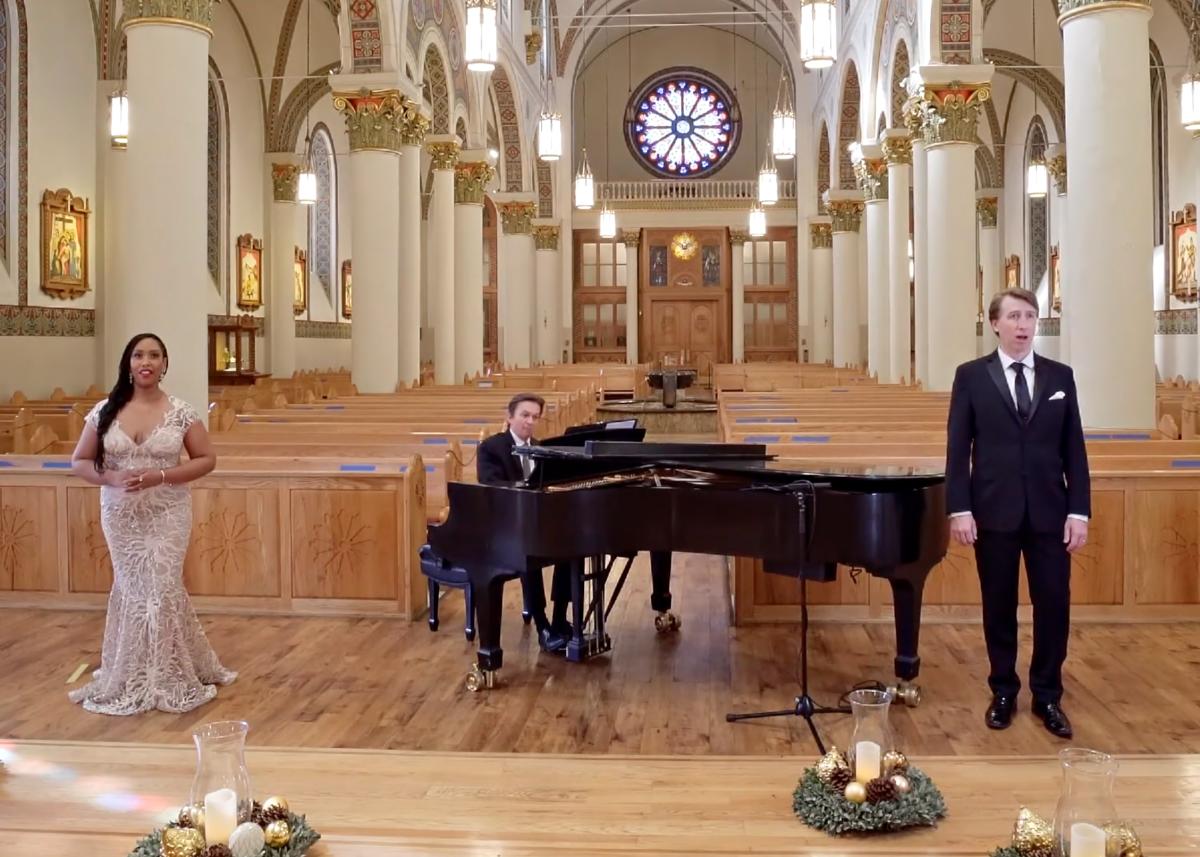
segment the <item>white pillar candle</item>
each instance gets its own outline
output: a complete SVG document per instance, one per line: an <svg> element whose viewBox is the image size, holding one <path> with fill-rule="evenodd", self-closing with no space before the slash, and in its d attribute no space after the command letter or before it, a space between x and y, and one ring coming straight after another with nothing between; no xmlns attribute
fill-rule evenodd
<svg viewBox="0 0 1200 857"><path fill-rule="evenodd" d="M855 751L855 773L857 781L864 784L880 776L881 770L881 749L879 744L871 741L861 741L856 744Z"/></svg>
<svg viewBox="0 0 1200 857"><path fill-rule="evenodd" d="M1089 823L1079 822L1071 825L1070 842L1070 857L1105 857L1106 851L1106 834L1103 829Z"/></svg>
<svg viewBox="0 0 1200 857"><path fill-rule="evenodd" d="M205 817L205 837L207 845L227 844L230 835L237 825L237 795L232 789L224 788L207 794L204 799Z"/></svg>

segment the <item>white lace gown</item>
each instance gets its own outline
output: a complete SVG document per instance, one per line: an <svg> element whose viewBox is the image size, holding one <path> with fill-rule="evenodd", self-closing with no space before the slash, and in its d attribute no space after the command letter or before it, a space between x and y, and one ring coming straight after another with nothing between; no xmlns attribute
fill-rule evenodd
<svg viewBox="0 0 1200 857"><path fill-rule="evenodd" d="M238 674L222 667L199 622L182 581L184 558L189 544L192 519L191 496L187 485L166 485L130 492L109 485L101 488L101 519L113 566L114 578L109 600L100 666L87 685L70 692L70 699L92 712L114 715L131 715L155 709L175 713L190 711L216 697L217 685L229 685ZM106 470L166 469L179 463L184 435L199 415L190 405L172 396L162 422L139 444L133 441L114 420L104 439ZM103 400L89 413L87 420L95 429Z"/></svg>

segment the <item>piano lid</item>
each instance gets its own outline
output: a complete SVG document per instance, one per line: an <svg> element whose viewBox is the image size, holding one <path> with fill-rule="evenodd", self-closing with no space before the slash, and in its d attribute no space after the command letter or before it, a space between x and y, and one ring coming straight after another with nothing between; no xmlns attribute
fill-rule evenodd
<svg viewBox="0 0 1200 857"><path fill-rule="evenodd" d="M543 445L516 449L517 454L528 454L537 459L567 459L583 461L627 461L631 463L646 463L695 461L748 460L764 461L768 458L765 446L760 444L719 443L636 442L625 440L601 440L589 439L580 446L551 446Z"/></svg>

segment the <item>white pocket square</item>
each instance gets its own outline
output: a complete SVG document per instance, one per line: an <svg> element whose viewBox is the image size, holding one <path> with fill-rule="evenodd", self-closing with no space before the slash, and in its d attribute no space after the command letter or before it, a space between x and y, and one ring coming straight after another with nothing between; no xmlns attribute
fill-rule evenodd
<svg viewBox="0 0 1200 857"><path fill-rule="evenodd" d="M1065 392L1060 390L1056 392L1050 396L1049 401L1059 400L1065 398Z"/></svg>

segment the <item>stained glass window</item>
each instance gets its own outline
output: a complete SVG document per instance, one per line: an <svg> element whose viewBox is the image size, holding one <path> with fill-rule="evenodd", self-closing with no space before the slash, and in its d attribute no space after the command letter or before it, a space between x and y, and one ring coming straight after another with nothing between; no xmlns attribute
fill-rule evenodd
<svg viewBox="0 0 1200 857"><path fill-rule="evenodd" d="M713 173L725 164L736 148L741 123L737 107L724 84L712 76L695 71L675 69L660 73L643 84L629 104L626 126L627 141L636 158L653 174L670 177L697 177Z"/></svg>

